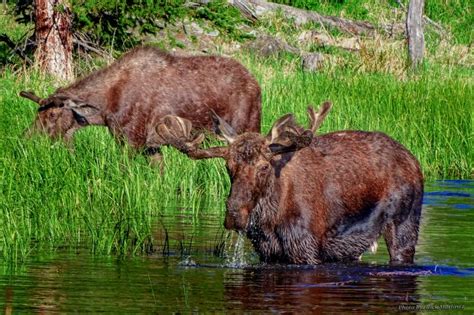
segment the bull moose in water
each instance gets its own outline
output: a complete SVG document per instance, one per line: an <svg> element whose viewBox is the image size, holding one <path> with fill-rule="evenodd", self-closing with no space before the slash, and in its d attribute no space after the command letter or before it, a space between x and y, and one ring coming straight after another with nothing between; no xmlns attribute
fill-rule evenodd
<svg viewBox="0 0 474 315"><path fill-rule="evenodd" d="M400 144L383 133L358 131L339 131L317 136L312 136L332 106L326 102L317 113L311 111L311 128L306 130L295 123L294 117L289 114L278 119L267 136L252 132L239 133L216 114L213 115L217 130L228 141L228 146L203 149L199 147L204 135L191 136L191 122L180 117L167 116L157 128L166 141L193 159L216 158L225 159L231 182L231 190L227 202L225 228L245 232L263 261L272 263L313 264L328 262L357 260L383 234L389 251L391 263L413 263L418 234L423 192L423 177L417 159Z"/></svg>
<svg viewBox="0 0 474 315"><path fill-rule="evenodd" d="M160 158L159 149L163 139L156 134L155 129L163 117L170 114L179 116L190 120L194 127L211 130L212 124L208 110L213 110L225 119L238 132L260 132L261 98L261 90L256 80L239 62L228 58L215 56L176 56L152 47L140 47L129 52L107 67L91 74L67 87L60 88L43 100L32 92L21 91L20 95L40 104L34 125L29 131L41 131L54 138L61 137L69 141L77 129L90 125L105 125L117 139L126 140L133 147Z"/></svg>

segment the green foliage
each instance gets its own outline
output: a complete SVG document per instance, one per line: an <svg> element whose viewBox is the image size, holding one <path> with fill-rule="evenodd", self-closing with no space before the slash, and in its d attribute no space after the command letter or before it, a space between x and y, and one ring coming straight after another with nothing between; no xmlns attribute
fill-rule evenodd
<svg viewBox="0 0 474 315"><path fill-rule="evenodd" d="M24 24L20 24L16 23L14 15L8 13L7 8L0 5L0 65L12 63L20 64L22 61L17 54L12 53L11 46L23 41L29 36L33 25L28 23Z"/></svg>
<svg viewBox="0 0 474 315"><path fill-rule="evenodd" d="M435 21L439 22L443 25L447 25L450 29L454 36L455 40L461 44L471 44L474 40L474 21L473 2L470 0L452 0L448 1L425 1L425 11L426 15Z"/></svg>
<svg viewBox="0 0 474 315"><path fill-rule="evenodd" d="M89 35L93 41L105 46L111 46L117 49L122 50L135 46L140 42L140 36L144 34L153 34L160 30L167 23L174 22L176 19L181 18L186 14L186 9L183 5L185 0L175 0L171 1L163 0L133 0L129 1L111 0L73 0L74 24L75 30Z"/></svg>
<svg viewBox="0 0 474 315"><path fill-rule="evenodd" d="M190 19L200 20L209 22L210 26L218 29L224 35L236 39L244 38L245 34L239 30L238 26L244 22L238 10L230 6L223 0L210 1L209 3L194 8L185 5L186 0L130 0L126 1L120 0L71 0L73 16L73 31L86 36L93 42L103 47L110 47L119 51L124 51L141 43L146 34L156 34L164 28L174 24L179 20ZM23 23L34 23L33 0L21 0L12 8L18 22Z"/></svg>
<svg viewBox="0 0 474 315"><path fill-rule="evenodd" d="M210 1L207 5L199 7L193 13L193 17L200 19L208 20L212 22L216 27L230 36L235 39L240 39L245 37L245 34L240 31L236 26L240 25L245 22L240 13L237 9L228 6L225 0L213 0L215 1Z"/></svg>

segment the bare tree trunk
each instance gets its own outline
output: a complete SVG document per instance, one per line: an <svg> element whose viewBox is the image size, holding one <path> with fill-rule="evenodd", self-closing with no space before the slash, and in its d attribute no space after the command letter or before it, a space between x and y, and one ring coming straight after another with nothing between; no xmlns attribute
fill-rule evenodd
<svg viewBox="0 0 474 315"><path fill-rule="evenodd" d="M35 0L35 33L37 46L35 54L35 61L44 72L52 75L59 80L69 80L73 79L72 54L72 49L73 45L71 28L72 22L72 17L67 0Z"/></svg>
<svg viewBox="0 0 474 315"><path fill-rule="evenodd" d="M410 63L414 67L418 66L422 61L424 53L424 41L423 26L423 22L424 0L410 0L407 15L406 25L408 38L408 50Z"/></svg>

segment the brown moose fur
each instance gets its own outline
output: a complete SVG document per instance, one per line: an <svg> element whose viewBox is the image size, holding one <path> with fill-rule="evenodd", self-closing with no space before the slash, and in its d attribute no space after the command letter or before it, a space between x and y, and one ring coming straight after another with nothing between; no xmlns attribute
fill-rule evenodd
<svg viewBox="0 0 474 315"><path fill-rule="evenodd" d="M383 234L393 263L413 263L421 210L423 190L423 178L419 164L415 157L400 144L381 132L340 131L314 137L306 147L286 145L286 150L273 141L275 135L281 138L281 134L273 127L272 138L249 132L239 135L228 134L226 138L230 143L229 147L199 149L194 142L189 141L189 134L173 138L163 126L159 127L170 143L193 158L221 157L225 158L232 185L228 201L224 227L246 232L262 261L301 264L315 264L332 261L356 260ZM291 130L283 126L289 121L284 119L280 130ZM302 135L295 133L292 138L297 139ZM280 119L274 126L282 123Z"/></svg>
<svg viewBox="0 0 474 315"><path fill-rule="evenodd" d="M392 262L412 263L417 240L423 190L422 174L415 158L398 143L381 133L354 131L342 131L316 137L310 146L296 152L289 152L271 160L259 159L262 164L270 163L272 169L267 176L248 174L242 180L261 188L257 191L254 187L254 193L260 193L251 208L250 215L245 215L247 211L237 208L242 202L241 194L249 189L243 185L233 186L228 202L229 227L233 227L233 216L240 218L249 217L236 229L244 229L263 260L294 263L317 263L327 261L356 260L382 234L386 240ZM228 163L235 158L231 153Z"/></svg>
<svg viewBox="0 0 474 315"><path fill-rule="evenodd" d="M130 51L108 67L93 73L67 87L60 88L48 98L42 100L31 92L22 92L21 95L41 104L33 129L38 129L53 137L63 137L68 141L79 127L90 125L106 125L116 138L128 141L130 145L138 149L156 150L162 144L162 139L155 132L155 128L164 116L170 114L189 119L196 128L211 129L212 123L209 113L211 109L228 121L233 128L239 132L249 131L258 132L260 128L261 102L261 92L258 84L249 72L238 62L229 58L214 56L176 56L151 47L141 47Z"/></svg>

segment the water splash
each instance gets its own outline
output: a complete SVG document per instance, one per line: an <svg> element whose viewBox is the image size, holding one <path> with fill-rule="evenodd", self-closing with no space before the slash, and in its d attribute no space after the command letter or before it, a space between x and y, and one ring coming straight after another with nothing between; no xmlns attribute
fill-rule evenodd
<svg viewBox="0 0 474 315"><path fill-rule="evenodd" d="M187 256L183 258L183 260L178 263L179 266L190 267L194 267L198 266L196 262L190 257L192 256Z"/></svg>
<svg viewBox="0 0 474 315"><path fill-rule="evenodd" d="M242 268L247 266L247 263L245 257L245 252L244 243L245 239L244 234L243 232L238 232L238 237L236 241L234 242L233 247L233 255L227 257L225 265L226 267L235 268Z"/></svg>

